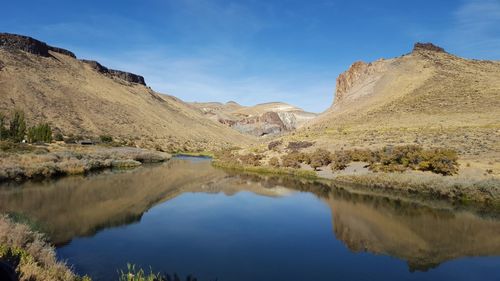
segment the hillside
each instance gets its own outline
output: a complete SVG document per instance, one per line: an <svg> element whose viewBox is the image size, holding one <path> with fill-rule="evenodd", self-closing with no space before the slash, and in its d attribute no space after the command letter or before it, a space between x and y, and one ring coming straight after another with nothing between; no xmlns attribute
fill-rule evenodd
<svg viewBox="0 0 500 281"><path fill-rule="evenodd" d="M371 63L356 62L345 72L338 77L336 91L333 105L317 118L308 123L294 136L288 138L314 141L317 147L324 147L333 151L351 147L378 147L386 145L409 144L420 144L427 147L448 147L456 149L462 158L482 160L491 164L500 162L500 61L490 61L469 60L455 56L434 45L417 43L411 53L392 59L381 59Z"/></svg>
<svg viewBox="0 0 500 281"><path fill-rule="evenodd" d="M210 119L226 125L242 133L258 136L271 135L275 135L289 132L294 130L304 123L316 117L315 113L306 112L300 108L281 102L273 102L260 104L253 106L243 106L233 102L224 103L211 102L205 103L191 103L191 105L199 110Z"/></svg>
<svg viewBox="0 0 500 281"><path fill-rule="evenodd" d="M218 147L246 143L250 139L222 125L212 122L190 106L174 97L160 94L147 87L143 77L130 73L106 68L95 61L79 60L70 51L50 46L32 38L4 33L0 33L0 105L0 112L7 114L16 107L25 111L29 126L41 122L50 122L53 127L65 135L79 135L89 137L95 137L101 135L110 135L118 139L144 147L160 148L167 151L212 149Z"/></svg>

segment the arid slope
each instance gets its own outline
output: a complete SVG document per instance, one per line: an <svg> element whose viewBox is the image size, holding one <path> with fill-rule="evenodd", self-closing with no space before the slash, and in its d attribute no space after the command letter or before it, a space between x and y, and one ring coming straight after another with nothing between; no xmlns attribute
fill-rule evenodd
<svg viewBox="0 0 500 281"><path fill-rule="evenodd" d="M51 47L47 56L32 53L33 49L25 50L16 46L0 46L0 108L0 112L7 114L16 107L25 111L29 125L33 125L38 122L50 122L53 127L65 135L69 134L90 136L109 135L119 139L127 140L144 147L160 147L167 151L208 149L246 143L250 139L223 125L212 122L183 102L176 98L156 93L150 88L141 84L140 76L112 70L104 73L101 66L90 61L80 61L67 53L54 51L59 49ZM130 76L139 77L137 84L126 80Z"/></svg>
<svg viewBox="0 0 500 281"><path fill-rule="evenodd" d="M337 79L337 86L334 104L325 113L308 123L294 138L317 141L315 145L335 150L345 147L381 146L392 144L419 144L429 147L441 146L457 149L462 157L495 159L499 160L500 154L500 61L484 61L464 59L450 54L431 44L416 44L414 50L409 54L394 59L380 60L371 63L357 62Z"/></svg>

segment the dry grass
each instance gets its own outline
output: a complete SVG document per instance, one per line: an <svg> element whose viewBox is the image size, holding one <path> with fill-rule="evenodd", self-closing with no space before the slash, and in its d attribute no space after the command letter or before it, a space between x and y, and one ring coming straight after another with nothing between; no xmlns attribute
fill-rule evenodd
<svg viewBox="0 0 500 281"><path fill-rule="evenodd" d="M410 172L408 173L375 173L360 175L339 175L335 177L335 181L358 184L365 187L372 188L381 191L385 191L389 190L401 192L408 194L417 194L427 196L438 199L445 199L453 201L460 201L464 203L471 201L500 206L500 180L494 177L472 178L460 176L451 177L421 172Z"/></svg>
<svg viewBox="0 0 500 281"><path fill-rule="evenodd" d="M67 175L84 174L91 171L115 167L120 168L135 167L143 163L162 162L170 158L170 155L162 152L126 147L115 147L115 148L95 146L84 147L75 145L51 145L45 154L35 153L10 153L0 152L0 182L8 180L41 179L61 175Z"/></svg>
<svg viewBox="0 0 500 281"><path fill-rule="evenodd" d="M0 74L1 85L0 90L0 112L9 113L15 103L16 108L24 109L29 126L42 122L48 122L67 136L71 134L87 136L111 135L115 141L133 142L141 147L153 149L157 147L169 152L184 151L200 151L240 144L249 143L249 138L223 125L209 120L197 110L176 98L159 94L145 86L129 83L100 74L86 64L68 56L56 53L50 58L41 57L20 51L0 49L0 60L5 64Z"/></svg>
<svg viewBox="0 0 500 281"><path fill-rule="evenodd" d="M47 243L43 235L33 231L26 225L15 223L5 216L0 216L0 259L7 261L11 266L15 267L16 271L21 281L47 281L52 280L67 281L82 280L79 276L75 275L65 262L57 261L54 249L51 245ZM83 280L91 280L84 277Z"/></svg>

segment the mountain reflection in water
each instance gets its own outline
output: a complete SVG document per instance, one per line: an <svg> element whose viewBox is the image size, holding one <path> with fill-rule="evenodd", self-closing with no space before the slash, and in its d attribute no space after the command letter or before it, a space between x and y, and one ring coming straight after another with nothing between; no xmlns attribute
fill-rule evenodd
<svg viewBox="0 0 500 281"><path fill-rule="evenodd" d="M20 185L1 186L0 191L0 212L13 214L31 221L45 231L55 245L64 245L76 237L91 236L104 229L139 222L144 213L154 206L185 193L223 193L229 196L245 190L261 196L279 197L298 192L311 192L331 209L333 235L340 240L353 252L366 252L389 255L407 261L410 270L426 271L446 261L462 257L500 255L500 220L494 216L481 216L473 212L440 207L375 196L352 193L340 188L333 188L323 183L283 177L267 177L230 172L213 168L208 161L196 161L180 158L161 165L147 166L127 171L110 171L85 177L68 177L40 183L27 182Z"/></svg>

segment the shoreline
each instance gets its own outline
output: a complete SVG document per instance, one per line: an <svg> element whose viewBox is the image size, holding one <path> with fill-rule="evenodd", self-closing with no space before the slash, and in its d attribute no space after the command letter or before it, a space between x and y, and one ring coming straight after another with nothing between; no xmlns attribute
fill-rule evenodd
<svg viewBox="0 0 500 281"><path fill-rule="evenodd" d="M382 172L359 175L339 175L332 177L320 177L316 171L308 170L301 168L297 169L287 168L277 168L266 166L258 166L227 164L214 159L212 165L218 168L261 175L291 176L309 180L313 180L325 182L332 186L341 185L346 185L354 191L369 192L384 196L402 196L406 198L417 198L425 200L437 200L464 206L468 206L472 205L481 208L500 210L500 179L496 178L483 179L475 178L465 178L457 176L444 176L427 173L386 173Z"/></svg>
<svg viewBox="0 0 500 281"><path fill-rule="evenodd" d="M145 163L153 163L164 162L171 159L172 155L163 152L155 151L132 147L111 147L94 145L90 146L51 144L46 146L37 146L25 145L18 147L13 151L0 151L0 184L12 182L21 182L29 180L42 180L73 175L85 175L89 173L109 169L130 169L138 167Z"/></svg>

